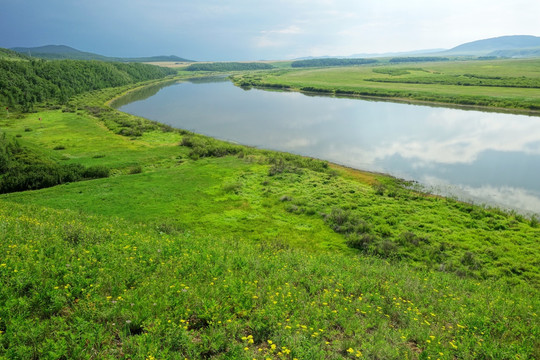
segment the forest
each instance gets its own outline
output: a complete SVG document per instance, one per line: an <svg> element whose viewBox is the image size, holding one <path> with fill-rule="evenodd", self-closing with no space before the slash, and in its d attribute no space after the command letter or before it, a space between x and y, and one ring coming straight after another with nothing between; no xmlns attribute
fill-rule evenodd
<svg viewBox="0 0 540 360"><path fill-rule="evenodd" d="M17 61L0 59L0 102L7 107L12 107L25 112L32 111L35 104L48 101L64 103L72 96L88 91L124 85L149 80L162 78L166 76L176 74L175 70L139 63L119 63L92 61L66 60L50 61L43 60Z"/></svg>
<svg viewBox="0 0 540 360"><path fill-rule="evenodd" d="M448 61L451 59L444 57L396 57L389 60L390 63L397 63L418 62L433 62L444 61Z"/></svg>
<svg viewBox="0 0 540 360"><path fill-rule="evenodd" d="M300 60L292 62L291 67L295 68L308 67L320 67L343 66L350 66L359 65L372 64L378 62L378 60L372 59L349 59L327 58L322 59L318 59Z"/></svg>
<svg viewBox="0 0 540 360"><path fill-rule="evenodd" d="M217 62L213 63L198 63L192 64L185 68L186 71L215 71L219 72L228 71L235 71L258 70L267 70L275 67L271 65L266 63L259 63L253 62L249 63L229 62Z"/></svg>

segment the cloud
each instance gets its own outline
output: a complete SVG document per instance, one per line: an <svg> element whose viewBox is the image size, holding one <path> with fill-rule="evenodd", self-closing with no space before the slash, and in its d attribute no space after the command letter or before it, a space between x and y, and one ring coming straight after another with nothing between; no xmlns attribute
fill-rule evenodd
<svg viewBox="0 0 540 360"><path fill-rule="evenodd" d="M445 180L434 176L425 176L421 179L421 183L425 184L433 193L448 196L452 196L462 200L488 205L520 210L531 213L537 213L540 208L540 193L517 187L507 186L499 186L485 185L476 187L460 184L452 184Z"/></svg>
<svg viewBox="0 0 540 360"><path fill-rule="evenodd" d="M519 34L540 35L540 23L538 19L540 4L537 0L464 0L444 1L412 0L408 1L396 0L363 1L353 0L278 0L271 2L244 0L203 0L199 1L177 0L104 0L82 1L63 0L37 1L4 0L0 20L0 32L11 35L0 39L0 47L44 45L43 42L58 44L67 43L77 48L119 56L131 54L152 55L156 52L186 54L196 58L248 60L262 58L283 58L291 53L299 56L318 55L348 55L358 53L376 53L456 46L463 42L502 35Z"/></svg>
<svg viewBox="0 0 540 360"><path fill-rule="evenodd" d="M373 161L390 157L397 154L407 159L413 159L417 162L416 166L426 166L431 163L444 164L470 164L476 161L482 153L489 150L503 152L510 152L517 151L533 155L540 155L540 149L538 145L540 139L540 123L537 118L521 116L492 113L479 116L479 112L457 111L450 109L438 109L433 111L431 116L415 131L406 136L399 136L399 134L390 134L395 139L388 143L383 143L378 148L370 150L373 155Z"/></svg>
<svg viewBox="0 0 540 360"><path fill-rule="evenodd" d="M278 29L274 30L264 30L260 32L263 34L278 34L285 35L300 34L304 32L301 28L295 25L292 25L285 28Z"/></svg>

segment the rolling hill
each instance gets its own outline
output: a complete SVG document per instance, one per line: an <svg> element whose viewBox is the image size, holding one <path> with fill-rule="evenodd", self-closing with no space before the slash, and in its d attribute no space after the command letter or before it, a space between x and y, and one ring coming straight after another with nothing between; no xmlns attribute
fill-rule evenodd
<svg viewBox="0 0 540 360"><path fill-rule="evenodd" d="M114 61L121 62L162 62L166 61L177 62L192 62L194 61L172 55L166 56L141 57L133 58L109 57L93 53L81 51L65 45L45 45L47 46L33 47L17 47L10 49L12 50L28 56L52 60L63 59L86 60Z"/></svg>
<svg viewBox="0 0 540 360"><path fill-rule="evenodd" d="M443 53L450 55L489 55L510 57L517 56L527 57L534 56L538 56L540 51L540 37L524 35L516 35L512 36L505 36L475 41L459 45Z"/></svg>

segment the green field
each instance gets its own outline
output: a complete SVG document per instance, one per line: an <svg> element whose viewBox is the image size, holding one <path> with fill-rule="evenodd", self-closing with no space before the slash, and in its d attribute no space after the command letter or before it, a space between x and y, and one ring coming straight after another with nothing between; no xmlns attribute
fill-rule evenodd
<svg viewBox="0 0 540 360"><path fill-rule="evenodd" d="M326 93L344 96L363 96L429 102L535 111L540 110L540 60L536 59L521 60L459 61L423 63L409 63L400 65L380 64L367 66L282 70L261 74L238 75L232 78L239 86L256 86L288 89L312 92Z"/></svg>
<svg viewBox="0 0 540 360"><path fill-rule="evenodd" d="M488 209L410 190L407 183L392 178L339 167L316 160L229 144L153 123L109 108L105 103L138 85L80 94L58 109L39 108L36 113L0 115L0 128L6 139L15 140L37 158L58 164L109 167L110 177L0 195L0 359L73 359L120 358L147 359L356 359L532 359L540 357L540 296L540 228L537 219L495 209ZM279 75L246 74L273 81L323 75L349 82L354 73L363 79L393 76L362 68L284 71Z"/></svg>

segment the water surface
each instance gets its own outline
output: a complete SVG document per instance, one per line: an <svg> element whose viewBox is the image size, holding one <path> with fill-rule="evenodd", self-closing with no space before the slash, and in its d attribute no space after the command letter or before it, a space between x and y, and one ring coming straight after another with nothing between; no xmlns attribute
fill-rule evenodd
<svg viewBox="0 0 540 360"><path fill-rule="evenodd" d="M360 169L385 173L421 183L433 192L457 197L464 200L515 209L520 211L540 213L540 117L365 100L303 95L296 92L273 92L254 89L246 91L225 80L219 81L211 81L180 83L144 94L141 99L120 106L120 110L184 129L222 139L262 148L284 151L318 158Z"/></svg>

